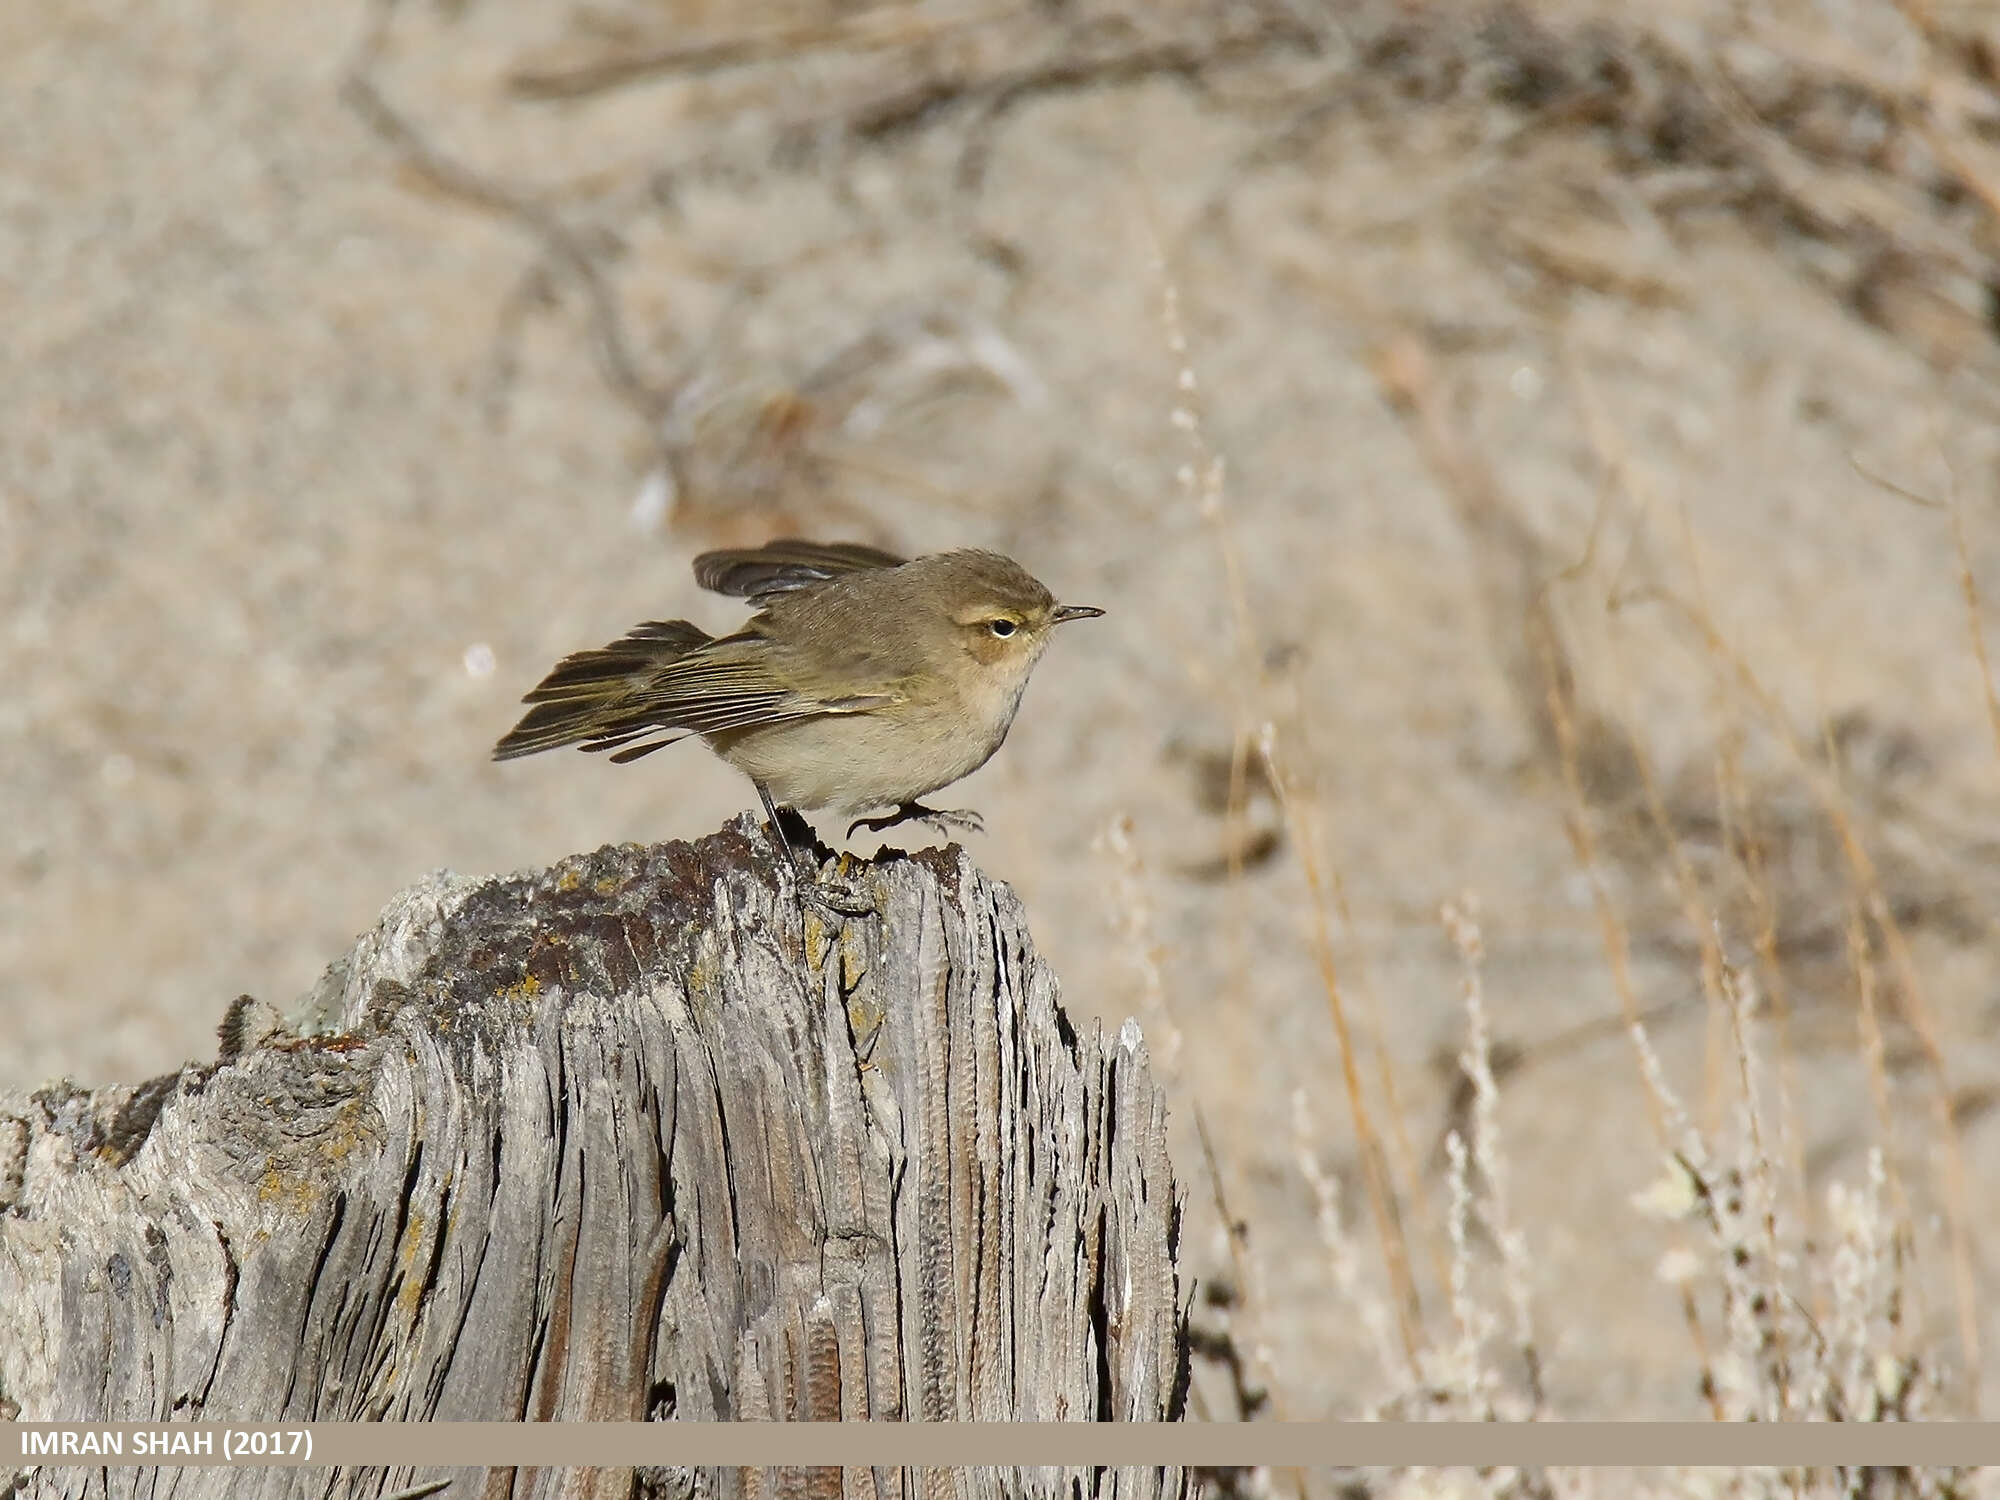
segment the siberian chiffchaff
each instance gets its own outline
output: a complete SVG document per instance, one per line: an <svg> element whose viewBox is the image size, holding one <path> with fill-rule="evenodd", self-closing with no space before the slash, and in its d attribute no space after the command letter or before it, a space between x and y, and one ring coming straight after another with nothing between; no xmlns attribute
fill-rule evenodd
<svg viewBox="0 0 2000 1500"><path fill-rule="evenodd" d="M785 539L752 549L709 552L694 559L695 580L709 590L749 600L761 610L735 633L714 638L685 620L641 624L616 643L566 657L522 700L533 706L492 752L500 760L574 744L623 763L693 734L752 779L779 840L790 847L777 809L895 810L884 818L860 818L848 827L880 830L911 819L979 827L976 814L927 808L919 799L977 770L1000 748L1030 676L1058 623L1103 614L1097 607L1057 604L1050 592L1016 563L994 552L962 550L905 560L870 547Z"/></svg>

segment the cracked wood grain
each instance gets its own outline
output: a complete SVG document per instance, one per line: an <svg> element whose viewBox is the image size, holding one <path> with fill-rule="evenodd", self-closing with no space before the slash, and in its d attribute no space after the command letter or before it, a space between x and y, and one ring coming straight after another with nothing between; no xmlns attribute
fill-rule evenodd
<svg viewBox="0 0 2000 1500"><path fill-rule="evenodd" d="M530 875L480 881L439 874L403 893L318 986L292 1027L232 1006L223 1058L141 1086L0 1096L0 1395L27 1420L1163 1419L1178 1416L1186 1350L1175 1261L1179 1209L1165 1147L1164 1105L1132 1022L1110 1039L1072 1030L1016 900L955 849L883 858L849 873L876 901L867 917L803 916L747 817L695 844L608 848ZM445 1477L448 1496L634 1495L751 1496L1185 1495L1181 1471L358 1471L45 1468L23 1478L26 1495L383 1495Z"/></svg>

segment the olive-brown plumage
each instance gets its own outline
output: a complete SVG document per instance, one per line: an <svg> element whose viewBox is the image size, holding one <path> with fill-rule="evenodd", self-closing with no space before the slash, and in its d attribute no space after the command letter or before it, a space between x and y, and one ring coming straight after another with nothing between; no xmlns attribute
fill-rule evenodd
<svg viewBox="0 0 2000 1500"><path fill-rule="evenodd" d="M1045 587L1009 558L989 551L961 550L906 561L868 546L787 540L696 557L695 577L703 587L752 601L760 610L736 633L713 638L686 621L648 622L607 646L566 657L524 700L530 709L493 751L499 760L573 744L628 762L692 734L751 778L775 821L774 802L801 809L831 808L846 813L893 806L895 815L866 823L879 828L912 817L953 817L922 806L921 798L977 770L1003 743L1033 667L1060 622L1102 614L1092 607L1059 605Z"/></svg>

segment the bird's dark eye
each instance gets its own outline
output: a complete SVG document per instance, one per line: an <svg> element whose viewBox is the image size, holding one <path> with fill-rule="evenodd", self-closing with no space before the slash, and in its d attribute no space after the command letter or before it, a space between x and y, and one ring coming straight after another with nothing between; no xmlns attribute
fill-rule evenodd
<svg viewBox="0 0 2000 1500"><path fill-rule="evenodd" d="M1015 621L1005 618L994 618L988 622L988 629L993 636L1004 639L1012 636L1018 628Z"/></svg>

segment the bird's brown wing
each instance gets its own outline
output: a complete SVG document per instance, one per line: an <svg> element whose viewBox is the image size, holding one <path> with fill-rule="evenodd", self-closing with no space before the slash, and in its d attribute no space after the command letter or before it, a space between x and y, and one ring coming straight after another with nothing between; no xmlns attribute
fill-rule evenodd
<svg viewBox="0 0 2000 1500"><path fill-rule="evenodd" d="M760 606L777 597L813 587L845 573L901 566L905 559L873 547L855 543L818 543L785 537L756 548L713 551L697 556L692 567L699 586L729 596L746 598Z"/></svg>
<svg viewBox="0 0 2000 1500"><path fill-rule="evenodd" d="M866 712L886 699L866 692L834 700L818 700L799 694L775 677L761 642L748 632L713 640L685 621L643 624L612 645L567 656L524 700L533 707L493 751L498 760L574 744L588 751L617 751L610 759L624 764L689 734L712 734L834 713Z"/></svg>

